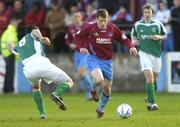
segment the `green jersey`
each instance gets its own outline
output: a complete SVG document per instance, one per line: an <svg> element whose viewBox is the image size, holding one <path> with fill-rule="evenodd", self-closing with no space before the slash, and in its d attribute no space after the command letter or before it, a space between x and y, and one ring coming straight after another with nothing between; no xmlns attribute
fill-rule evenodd
<svg viewBox="0 0 180 127"><path fill-rule="evenodd" d="M131 36L136 38L138 40L139 44L139 50L143 51L144 52L152 55L156 57L160 57L161 53L161 42L160 40L156 40L156 41L151 39L151 36L154 35L166 35L167 33L164 26L161 22L157 20L153 20L149 23L145 23L145 21L143 20L139 20L141 21L136 22L133 28L132 27Z"/></svg>
<svg viewBox="0 0 180 127"><path fill-rule="evenodd" d="M45 56L45 52L44 54L41 42L36 39L35 38L32 34L26 34L19 42L17 45L14 49L14 51L18 53L20 56L22 60L22 61L26 59L31 57L32 56Z"/></svg>

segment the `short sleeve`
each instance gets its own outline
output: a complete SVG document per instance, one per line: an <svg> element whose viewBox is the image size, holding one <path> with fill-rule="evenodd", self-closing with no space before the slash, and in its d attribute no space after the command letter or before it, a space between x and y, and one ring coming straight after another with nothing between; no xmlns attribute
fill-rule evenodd
<svg viewBox="0 0 180 127"><path fill-rule="evenodd" d="M134 25L131 31L131 35L132 37L136 37L137 39L137 32L135 28L135 25Z"/></svg>

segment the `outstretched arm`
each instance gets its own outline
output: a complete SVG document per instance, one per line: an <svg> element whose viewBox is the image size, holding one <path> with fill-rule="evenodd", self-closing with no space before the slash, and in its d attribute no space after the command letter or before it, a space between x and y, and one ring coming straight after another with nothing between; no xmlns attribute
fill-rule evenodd
<svg viewBox="0 0 180 127"><path fill-rule="evenodd" d="M36 37L36 39L43 43L47 45L51 45L49 44L51 43L48 37L43 37L39 29L33 29L31 33L32 33L32 35Z"/></svg>
<svg viewBox="0 0 180 127"><path fill-rule="evenodd" d="M156 41L157 40L165 40L167 37L167 35L152 35L151 39Z"/></svg>

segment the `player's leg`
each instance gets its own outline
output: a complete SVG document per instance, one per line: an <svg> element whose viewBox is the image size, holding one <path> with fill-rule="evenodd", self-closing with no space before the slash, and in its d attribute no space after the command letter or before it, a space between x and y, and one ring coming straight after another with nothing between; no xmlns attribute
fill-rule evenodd
<svg viewBox="0 0 180 127"><path fill-rule="evenodd" d="M78 76L80 77L81 81L81 86L85 92L86 94L86 98L89 100L93 99L92 98L91 94L90 93L90 86L93 84L92 79L90 75L90 72L89 74L87 67L88 69L87 59L89 55L85 54L81 54L80 52L75 52L75 58L74 56L75 62L75 67L77 70Z"/></svg>
<svg viewBox="0 0 180 127"><path fill-rule="evenodd" d="M153 80L152 81L154 85L154 94L156 92L157 88L157 81L158 73L160 72L161 68L161 59L153 56L150 56L150 59L152 63L152 66L153 70L152 68L153 72ZM155 99L155 102L153 103L149 102L148 106L147 104L147 109L150 111L157 110L158 109L158 105L155 103L156 101Z"/></svg>
<svg viewBox="0 0 180 127"><path fill-rule="evenodd" d="M111 96L111 90L113 77L112 62L113 61L109 60L107 61L103 61L101 64L102 72L105 79L104 80L102 84L102 91L100 97L100 99L97 110L96 109L97 114L97 117L100 118L102 117L104 113L104 109L109 100Z"/></svg>
<svg viewBox="0 0 180 127"><path fill-rule="evenodd" d="M41 76L44 80L45 78L45 81L49 82L49 81L54 83L57 84L57 92L56 92L58 95L59 96L64 93L68 91L70 87L74 86L73 85L73 82L71 78L62 70L53 64L48 60L47 60L45 64L45 66L42 66L44 67L40 69L42 70L41 73L40 78ZM61 88L61 91L60 89L58 93L58 89L60 88Z"/></svg>
<svg viewBox="0 0 180 127"><path fill-rule="evenodd" d="M92 80L89 74L88 73L86 68L82 67L81 66L78 70L78 73L77 71L79 78L80 76L81 81L80 82L82 88L85 92L86 94L86 98L87 100L91 100L92 98L90 91L90 85L92 82Z"/></svg>
<svg viewBox="0 0 180 127"><path fill-rule="evenodd" d="M44 105L43 98L41 90L41 80L37 77L42 77L38 74L41 74L38 72L40 72L44 69L41 69L42 65L42 64L33 63L37 61L32 61L32 63L26 64L25 64L23 68L23 72L28 80L29 80L31 85L32 85L32 95L38 110L40 113L40 118L42 119L46 119L46 113ZM36 65L36 67L33 66ZM42 60L38 61L39 62Z"/></svg>
<svg viewBox="0 0 180 127"><path fill-rule="evenodd" d="M93 83L91 83L91 88L92 90L96 90L96 87L99 85L101 85L104 79L102 72L101 65L100 67L101 60L94 55L89 55L87 59L88 69L91 73L91 75Z"/></svg>
<svg viewBox="0 0 180 127"><path fill-rule="evenodd" d="M63 101L62 96L63 94L68 92L71 87L72 87L73 83L71 79L66 80L68 81L58 82L54 82L57 86L54 92L52 92L51 97L51 98L58 106L61 110L65 111L67 108L64 102Z"/></svg>
<svg viewBox="0 0 180 127"><path fill-rule="evenodd" d="M147 99L147 108L149 111L153 111L158 109L158 105L156 103L155 87L154 82L154 76L152 71L147 70L143 72L145 73L144 74L146 78L146 85Z"/></svg>
<svg viewBox="0 0 180 127"><path fill-rule="evenodd" d="M59 97L63 95L65 93L67 93L72 86L73 84L73 82L71 78L67 78L69 79L60 82L59 80L59 82L55 82L55 83L57 86L55 92L54 90L55 95L59 96Z"/></svg>
<svg viewBox="0 0 180 127"><path fill-rule="evenodd" d="M95 68L97 69L94 69L91 73L94 83L95 84L91 87L94 89L96 89L97 86L102 84L104 80L104 78L102 72L100 68Z"/></svg>
<svg viewBox="0 0 180 127"><path fill-rule="evenodd" d="M94 101L98 101L99 99L97 91L97 87L98 85L102 85L102 83L104 80L104 79L100 65L101 61L94 55L89 55L87 61L88 65L88 69L90 70L93 83L92 82L90 86L91 88L91 92L92 98Z"/></svg>
<svg viewBox="0 0 180 127"><path fill-rule="evenodd" d="M62 110L66 110L66 107L63 101L61 96L65 93L73 86L73 82L71 78L62 70L56 66L54 65L49 61L47 61L46 64L43 69L43 74L42 72L41 77L47 82L49 81L55 83L57 87L56 86L56 90L51 94L51 99L56 102L56 103L59 107Z"/></svg>
<svg viewBox="0 0 180 127"><path fill-rule="evenodd" d="M155 103L155 92L154 77L153 72L150 70L145 70L144 73L146 81L146 86L145 87L147 94L147 98L149 103Z"/></svg>
<svg viewBox="0 0 180 127"><path fill-rule="evenodd" d="M91 91L92 99L97 102L99 99L99 97L97 91L97 86L102 84L104 80L104 79L101 69L97 68L95 69L91 72L91 73L93 80L94 83L93 83L91 87Z"/></svg>
<svg viewBox="0 0 180 127"><path fill-rule="evenodd" d="M41 90L41 86L40 88L41 84L41 80L36 80L38 81L31 81L33 85L32 88L32 95L35 102L38 110L40 113L40 118L42 119L46 119L46 113L44 105L43 98Z"/></svg>
<svg viewBox="0 0 180 127"><path fill-rule="evenodd" d="M152 106L151 105L155 104L155 87L154 83L155 79L154 81L153 66L153 61L152 56L141 51L139 51L140 61L141 67L145 77L146 81L145 88L147 95L146 101L148 104L147 106L149 111L150 108L148 108Z"/></svg>
<svg viewBox="0 0 180 127"><path fill-rule="evenodd" d="M157 89L157 84L158 86L157 81L158 75L161 69L161 59L160 58L152 57L153 65L153 72L154 78L155 92Z"/></svg>
<svg viewBox="0 0 180 127"><path fill-rule="evenodd" d="M111 96L111 91L112 81L108 81L106 78L102 84L102 91L100 96L100 100L98 106L96 110L97 114L97 117L100 118L104 115L104 109L109 100Z"/></svg>
<svg viewBox="0 0 180 127"><path fill-rule="evenodd" d="M153 72L154 78L154 85L155 91L157 91L157 87L158 87L157 83L158 73L154 72Z"/></svg>

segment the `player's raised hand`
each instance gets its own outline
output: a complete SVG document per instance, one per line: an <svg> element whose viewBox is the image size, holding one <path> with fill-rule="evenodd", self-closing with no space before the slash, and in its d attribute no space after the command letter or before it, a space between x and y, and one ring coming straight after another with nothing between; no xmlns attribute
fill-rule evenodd
<svg viewBox="0 0 180 127"><path fill-rule="evenodd" d="M52 44L51 43L51 42L48 37L43 37L42 36L41 41L48 45Z"/></svg>
<svg viewBox="0 0 180 127"><path fill-rule="evenodd" d="M136 48L134 47L133 47L129 49L130 54L136 56L138 55L138 52Z"/></svg>
<svg viewBox="0 0 180 127"><path fill-rule="evenodd" d="M88 54L89 53L87 49L85 48L80 48L80 52L83 54Z"/></svg>

